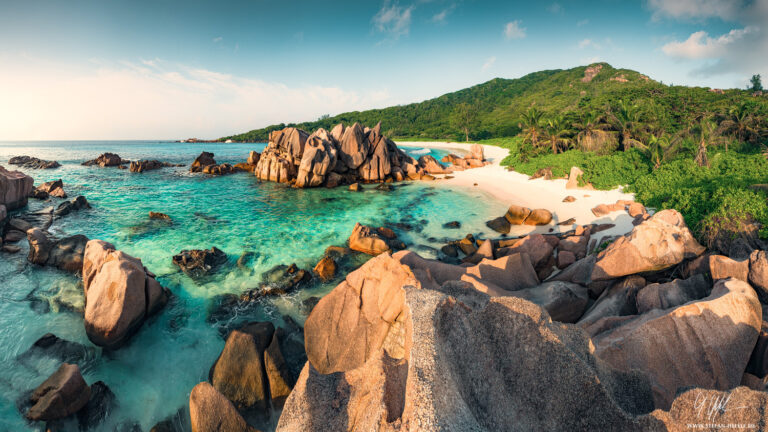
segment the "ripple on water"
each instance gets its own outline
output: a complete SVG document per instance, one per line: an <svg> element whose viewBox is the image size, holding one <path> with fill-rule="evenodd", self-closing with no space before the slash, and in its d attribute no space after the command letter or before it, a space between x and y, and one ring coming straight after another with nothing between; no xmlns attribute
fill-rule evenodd
<svg viewBox="0 0 768 432"><path fill-rule="evenodd" d="M174 163L189 163L203 150L213 150L219 162L243 161L250 150L262 150L263 144L168 144L129 143L0 143L0 161L14 155L25 154L62 162L62 168L46 171L27 171L39 182L62 178L69 196L86 195L93 209L74 213L56 221L50 231L57 235L82 234L114 243L117 248L138 257L176 295L163 311L148 321L126 346L112 353L98 351L82 365L86 382L104 381L116 395L119 405L106 429L119 422L138 423L144 431L186 405L191 387L207 378L208 370L224 346L223 334L240 323L253 320L269 320L285 326L284 316L301 324L305 317L304 300L324 295L340 280L311 286L283 296L261 299L253 304L224 307L222 319L210 320L208 314L216 300L228 294L238 295L259 285L262 273L279 264L296 263L300 268L311 269L329 245L344 245L355 223L392 226L405 242L424 255L435 254L443 239L487 231L484 221L506 210L481 192L453 192L424 183L404 183L385 193L366 185L364 192L352 193L345 188L301 190L259 181L245 173L221 177L188 174L187 168L169 168L141 174L110 168L83 167L78 164L109 150L129 159L157 159ZM26 241L18 255L0 255L0 359L4 366L0 372L0 430L34 430L16 410L17 400L58 368L58 359L17 360L39 337L50 332L66 340L92 346L86 338L82 320L82 286L78 278L56 270L36 268L26 262ZM199 280L190 279L171 264L171 256L183 249L209 248L214 246L228 253L229 261L220 272ZM148 220L148 211L167 213L173 220L169 223ZM409 149L416 157L427 153L439 158L446 152ZM59 199L49 202L30 201L31 210L59 203ZM442 228L443 223L461 220L461 231ZM243 253L253 253L242 268L235 263ZM363 260L356 258L349 266L359 265Z"/></svg>

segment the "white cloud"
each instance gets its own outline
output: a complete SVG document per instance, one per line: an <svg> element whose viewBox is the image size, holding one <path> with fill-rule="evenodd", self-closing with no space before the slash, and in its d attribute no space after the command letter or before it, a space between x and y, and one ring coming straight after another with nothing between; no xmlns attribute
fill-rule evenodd
<svg viewBox="0 0 768 432"><path fill-rule="evenodd" d="M581 40L578 44L579 49L584 49L590 47L596 49L601 49L602 45L589 38L588 38Z"/></svg>
<svg viewBox="0 0 768 432"><path fill-rule="evenodd" d="M521 27L522 21L520 20L516 20L507 23L504 28L504 35L507 40L516 39L521 39L526 37L526 28Z"/></svg>
<svg viewBox="0 0 768 432"><path fill-rule="evenodd" d="M219 36L214 38L211 40L215 43L221 42L223 39L223 37Z"/></svg>
<svg viewBox="0 0 768 432"><path fill-rule="evenodd" d="M406 7L402 7L397 3L392 3L387 0L381 8L373 18L372 21L378 31L384 33L389 33L392 37L396 38L409 33L413 6Z"/></svg>
<svg viewBox="0 0 768 432"><path fill-rule="evenodd" d="M447 16L455 9L456 5L454 4L444 9L432 17L431 21L435 23L444 23L446 19Z"/></svg>
<svg viewBox="0 0 768 432"><path fill-rule="evenodd" d="M486 60L482 66L482 71L485 71L489 69L494 65L496 61L496 57L494 55Z"/></svg>
<svg viewBox="0 0 768 432"><path fill-rule="evenodd" d="M729 50L746 36L760 32L757 27L748 26L742 29L736 29L732 30L728 33L715 38L709 37L708 33L704 31L699 31L691 34L689 38L681 43L677 41L668 43L662 47L662 51L666 54L673 57L689 59L709 59L722 57L727 54Z"/></svg>
<svg viewBox="0 0 768 432"><path fill-rule="evenodd" d="M88 68L73 68L66 65L0 56L0 63L7 65L0 69L0 94L4 95L0 108L0 140L85 139L165 139L190 137L213 138L246 131L269 124L313 119L322 114L370 108L391 102L390 94L383 88L360 93L341 88L310 85L292 86L156 60L133 63L101 64Z"/></svg>
<svg viewBox="0 0 768 432"><path fill-rule="evenodd" d="M581 27L585 25L589 24L589 19L582 19L576 23L577 27Z"/></svg>
<svg viewBox="0 0 768 432"><path fill-rule="evenodd" d="M654 12L654 18L657 19L664 17L679 19L695 19L718 18L725 20L732 20L737 18L747 3L743 0L649 0L648 5Z"/></svg>
<svg viewBox="0 0 768 432"><path fill-rule="evenodd" d="M550 13L557 14L563 13L564 11L563 7L558 3L554 2L556 3L551 4L547 9Z"/></svg>
<svg viewBox="0 0 768 432"><path fill-rule="evenodd" d="M585 65L587 65L602 62L603 60L598 56L592 56L594 57L589 57L581 58L580 60L580 64Z"/></svg>

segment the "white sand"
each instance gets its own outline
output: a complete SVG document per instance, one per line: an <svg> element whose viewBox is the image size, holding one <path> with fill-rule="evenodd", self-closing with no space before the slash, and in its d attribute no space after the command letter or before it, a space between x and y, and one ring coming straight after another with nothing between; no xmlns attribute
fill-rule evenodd
<svg viewBox="0 0 768 432"><path fill-rule="evenodd" d="M453 172L451 179L440 178L435 184L446 187L469 188L480 188L493 198L500 200L507 206L513 204L531 208L543 208L553 212L553 223L544 227L513 226L511 236L523 235L533 232L545 233L554 228L555 232L571 230L575 225L559 226L555 224L575 217L577 225L612 223L617 227L599 233L601 237L627 233L633 229L632 218L624 211L618 211L599 218L594 216L591 209L600 204L611 204L619 200L633 200L635 195L622 192L618 189L607 191L566 189L566 179L548 180L541 179L530 180L527 175L508 170L500 165L501 160L508 155L508 150L500 147L483 145L485 158L493 163L484 167ZM462 155L468 153L470 144L443 142L397 142L397 146L403 146L444 149ZM563 199L570 195L576 198L576 202L564 203Z"/></svg>

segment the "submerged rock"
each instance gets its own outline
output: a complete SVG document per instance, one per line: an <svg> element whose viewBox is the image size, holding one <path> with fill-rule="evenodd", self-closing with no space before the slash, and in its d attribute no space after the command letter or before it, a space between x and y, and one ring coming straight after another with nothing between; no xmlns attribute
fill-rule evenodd
<svg viewBox="0 0 768 432"><path fill-rule="evenodd" d="M90 209L91 207L87 200L84 196L79 196L71 200L63 202L57 207L54 213L55 217L62 217L69 214L74 211L78 211L84 209Z"/></svg>
<svg viewBox="0 0 768 432"><path fill-rule="evenodd" d="M62 339L51 333L47 333L40 338L28 349L17 357L22 361L27 361L36 357L46 357L58 360L64 363L80 363L86 360L94 357L95 353L93 347L87 347L81 344Z"/></svg>
<svg viewBox="0 0 768 432"><path fill-rule="evenodd" d="M78 411L88 403L91 395L91 390L84 380L77 365L63 363L59 369L32 392L30 400L33 405L26 413L27 418L34 421L54 420L66 417Z"/></svg>
<svg viewBox="0 0 768 432"><path fill-rule="evenodd" d="M191 277L201 277L216 271L219 267L227 262L227 254L214 246L209 250L183 250L178 254L172 257L173 264L179 267L183 272Z"/></svg>
<svg viewBox="0 0 768 432"><path fill-rule="evenodd" d="M90 397L86 405L76 413L80 430L96 430L110 415L115 410L117 406L116 396L106 384L102 381L97 381L90 386Z"/></svg>

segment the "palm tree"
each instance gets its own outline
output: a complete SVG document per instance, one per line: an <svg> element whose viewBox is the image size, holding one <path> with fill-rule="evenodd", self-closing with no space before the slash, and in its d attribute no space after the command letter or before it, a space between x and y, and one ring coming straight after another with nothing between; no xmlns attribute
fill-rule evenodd
<svg viewBox="0 0 768 432"><path fill-rule="evenodd" d="M562 115L549 118L545 124L545 141L548 142L551 147L553 154L557 154L560 149L567 149L571 140L567 136L573 132L568 127Z"/></svg>
<svg viewBox="0 0 768 432"><path fill-rule="evenodd" d="M720 132L729 134L741 142L750 140L757 135L757 129L755 123L755 118L752 111L746 103L741 104L730 107L727 112L726 119L720 123ZM725 141L725 145L726 153L728 150L728 141Z"/></svg>
<svg viewBox="0 0 768 432"><path fill-rule="evenodd" d="M623 100L619 100L617 104L610 108L609 116L609 120L614 128L620 132L621 138L621 142L624 152L640 143L631 137L640 126L640 110L638 105L634 105Z"/></svg>
<svg viewBox="0 0 768 432"><path fill-rule="evenodd" d="M654 163L654 169L660 168L661 164L670 157L679 141L679 137L671 138L665 133L658 134L660 135L651 134L649 138L648 143L644 148L645 151L649 158Z"/></svg>
<svg viewBox="0 0 768 432"><path fill-rule="evenodd" d="M522 116L522 129L524 136L524 140L531 143L534 147L538 146L538 140L542 132L542 113L534 107L530 107Z"/></svg>
<svg viewBox="0 0 768 432"><path fill-rule="evenodd" d="M707 146L721 142L723 139L717 132L717 124L708 116L706 116L701 119L697 129L698 129L697 138L699 145L695 161L701 167L705 166L709 167L709 163L707 155Z"/></svg>
<svg viewBox="0 0 768 432"><path fill-rule="evenodd" d="M614 141L611 133L604 130L606 126L602 121L603 117L598 113L594 111L583 113L579 121L572 123L578 132L575 139L582 151L595 151L602 150L603 145L607 142Z"/></svg>

